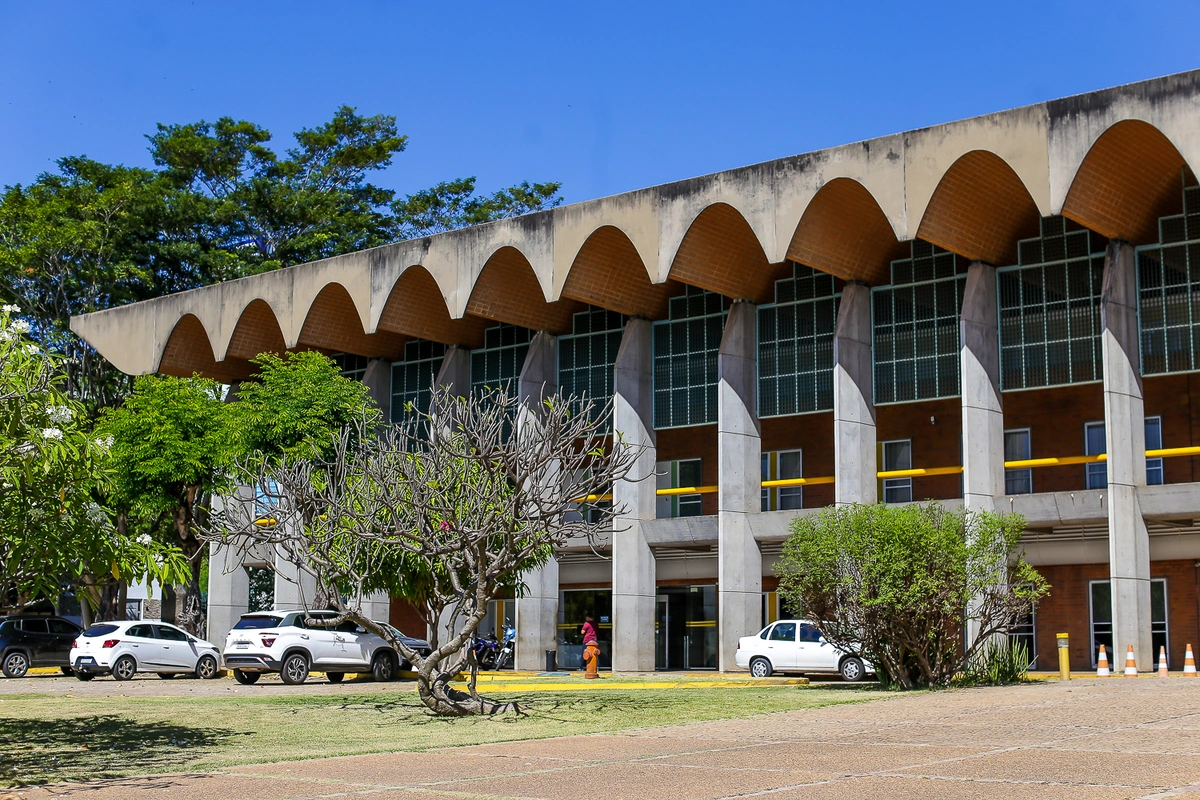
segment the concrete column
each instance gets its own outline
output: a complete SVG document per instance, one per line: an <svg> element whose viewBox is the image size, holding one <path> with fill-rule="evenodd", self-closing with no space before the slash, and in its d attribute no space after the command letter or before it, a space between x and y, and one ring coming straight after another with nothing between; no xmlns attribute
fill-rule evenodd
<svg viewBox="0 0 1200 800"><path fill-rule="evenodd" d="M288 561L282 551L277 548L274 554L275 585L274 607L278 610L297 610L302 609L311 610L316 597L316 581L311 575Z"/></svg>
<svg viewBox="0 0 1200 800"><path fill-rule="evenodd" d="M656 483L653 476L656 460L652 386L653 366L652 322L642 319L631 319L626 326L615 364L614 397L614 432L628 446L645 448L634 464L627 481L618 481L613 488L613 507L626 510L614 520L612 564L613 640L612 662L614 671L653 671L656 666L655 639L656 559L647 541L643 524L656 516Z"/></svg>
<svg viewBox="0 0 1200 800"><path fill-rule="evenodd" d="M517 599L515 624L517 629L516 668L523 670L540 670L544 668L545 651L557 649L557 626L559 583L558 562L552 557L544 566L521 576L525 587L525 596ZM522 405L518 412L517 423L518 432L526 426L540 425L540 409L543 399L557 391L557 338L541 331L533 339L520 375L517 388Z"/></svg>
<svg viewBox="0 0 1200 800"><path fill-rule="evenodd" d="M1004 424L1000 389L997 290L995 268L976 261L969 266L960 321L960 356L964 504L968 509L994 511L996 498L1004 495Z"/></svg>
<svg viewBox="0 0 1200 800"><path fill-rule="evenodd" d="M870 290L864 283L849 283L843 288L834 335L834 397L835 505L878 502L875 410L873 403L873 370Z"/></svg>
<svg viewBox="0 0 1200 800"><path fill-rule="evenodd" d="M370 395L378 407L384 421L391 421L391 398L392 394L391 381L391 362L378 359L371 359L368 363L363 375L362 382L367 388Z"/></svg>
<svg viewBox="0 0 1200 800"><path fill-rule="evenodd" d="M381 412L382 419L386 422L391 422L392 374L392 362L379 359L368 360L362 381ZM362 599L361 610L368 618L378 621L388 622L390 607L389 597L386 592L377 592Z"/></svg>
<svg viewBox="0 0 1200 800"><path fill-rule="evenodd" d="M964 506L971 511L996 511L996 499L1004 495L1004 424L1000 389L997 290L995 268L981 262L973 262L968 271L960 320L960 365ZM968 623L967 640L975 641L979 625L973 620Z"/></svg>
<svg viewBox="0 0 1200 800"><path fill-rule="evenodd" d="M210 547L208 586L208 614L206 639L223 649L226 636L241 615L248 612L249 586L248 575L241 562L240 555L233 548L213 542Z"/></svg>
<svg viewBox="0 0 1200 800"><path fill-rule="evenodd" d="M1134 250L1128 242L1112 240L1106 252L1101 305L1103 376L1107 459L1109 552L1115 659L1122 665L1128 645L1132 644L1140 671L1152 671L1154 667L1151 631L1150 562L1148 533L1138 499L1138 489L1146 485L1144 411L1140 371L1138 318Z"/></svg>
<svg viewBox="0 0 1200 800"><path fill-rule="evenodd" d="M750 516L761 510L761 443L757 407L757 368L756 306L740 300L731 306L718 354L718 467L718 669L732 672L738 638L757 632L761 626L762 580L762 555L750 529Z"/></svg>
<svg viewBox="0 0 1200 800"><path fill-rule="evenodd" d="M455 396L466 396L470 393L471 381L471 353L469 349L454 345L447 350L435 381L438 387L448 387Z"/></svg>

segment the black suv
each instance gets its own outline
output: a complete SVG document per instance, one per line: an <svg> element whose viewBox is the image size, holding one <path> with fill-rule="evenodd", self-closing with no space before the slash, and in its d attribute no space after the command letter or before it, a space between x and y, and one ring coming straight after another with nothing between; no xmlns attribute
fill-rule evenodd
<svg viewBox="0 0 1200 800"><path fill-rule="evenodd" d="M69 666L69 654L73 641L83 629L69 621L56 617L24 615L0 616L0 669L7 678L23 678L31 667L57 666L67 675L72 674Z"/></svg>

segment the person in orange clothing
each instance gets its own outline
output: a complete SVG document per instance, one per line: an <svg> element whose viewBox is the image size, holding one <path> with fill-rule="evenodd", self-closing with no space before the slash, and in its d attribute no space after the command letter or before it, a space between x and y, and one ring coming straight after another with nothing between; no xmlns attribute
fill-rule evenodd
<svg viewBox="0 0 1200 800"><path fill-rule="evenodd" d="M584 659L586 667L586 678L598 678L598 661L600 652L597 629L593 618L590 614L585 617L581 630L584 647Z"/></svg>

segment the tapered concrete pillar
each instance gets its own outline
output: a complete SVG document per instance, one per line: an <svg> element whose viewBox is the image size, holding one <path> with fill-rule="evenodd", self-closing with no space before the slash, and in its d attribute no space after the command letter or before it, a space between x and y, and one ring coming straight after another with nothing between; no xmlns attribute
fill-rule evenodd
<svg viewBox="0 0 1200 800"><path fill-rule="evenodd" d="M612 560L613 614L613 644L612 663L614 671L652 671L656 668L655 643L656 559L647 541L643 525L656 517L656 484L654 476L656 457L653 422L652 359L652 324L649 320L631 319L626 326L616 360L614 387L614 433L625 446L645 448L634 463L627 481L618 481L613 488L613 507L625 510L614 521Z"/></svg>
<svg viewBox="0 0 1200 800"><path fill-rule="evenodd" d="M378 359L371 359L368 363L363 375L362 382L367 388L370 395L380 410L382 419L386 421L391 421L391 398L392 394L391 381L391 362Z"/></svg>
<svg viewBox="0 0 1200 800"><path fill-rule="evenodd" d="M834 338L834 437L835 473L834 496L835 504L874 503L878 500L875 409L873 403L873 370L870 290L864 283L849 283L844 287L839 306Z"/></svg>
<svg viewBox="0 0 1200 800"><path fill-rule="evenodd" d="M240 554L230 547L210 542L208 585L208 610L206 639L223 649L226 636L241 616L249 611L249 576L242 564Z"/></svg>
<svg viewBox="0 0 1200 800"><path fill-rule="evenodd" d="M722 672L737 669L734 660L738 639L761 629L762 555L750 529L750 516L761 510L761 443L757 407L757 367L756 305L741 300L731 305L718 355L718 644L718 667Z"/></svg>
<svg viewBox="0 0 1200 800"><path fill-rule="evenodd" d="M284 610L313 609L316 597L316 581L310 574L287 561L283 552L276 549L274 565L275 575L274 603L275 609Z"/></svg>
<svg viewBox="0 0 1200 800"><path fill-rule="evenodd" d="M448 387L452 394L463 397L469 395L471 384L470 369L471 365L470 350L456 345L450 347L445 354L435 381L438 387Z"/></svg>
<svg viewBox="0 0 1200 800"><path fill-rule="evenodd" d="M544 668L545 650L557 650L557 623L559 571L557 561L552 557L543 567L523 575L522 580L525 585L525 596L517 599L515 624L517 629L516 668L524 670L539 670ZM540 410L543 399L557 391L557 338L541 331L532 340L517 386L521 403L517 419L518 432L527 426L540 425Z"/></svg>
<svg viewBox="0 0 1200 800"><path fill-rule="evenodd" d="M960 364L964 505L969 511L996 511L996 499L1004 495L1004 429L999 367L998 315L995 268L980 262L973 262L968 271L960 320ZM978 632L978 623L973 619L968 622L967 638L973 642Z"/></svg>
<svg viewBox="0 0 1200 800"><path fill-rule="evenodd" d="M1154 669L1151 630L1150 561L1148 533L1138 500L1138 490L1146 485L1144 409L1140 371L1138 320L1134 249L1128 242L1111 240L1106 252L1101 306L1103 375L1107 457L1109 554L1115 655L1119 663L1132 643L1140 671Z"/></svg>

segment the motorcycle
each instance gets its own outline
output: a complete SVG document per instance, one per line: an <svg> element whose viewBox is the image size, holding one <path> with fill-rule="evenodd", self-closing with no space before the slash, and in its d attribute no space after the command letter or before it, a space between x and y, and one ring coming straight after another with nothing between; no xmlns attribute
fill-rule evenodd
<svg viewBox="0 0 1200 800"><path fill-rule="evenodd" d="M499 647L495 659L495 669L499 670L504 669L512 665L515 657L515 646L516 630L509 619L505 618L503 637L499 643Z"/></svg>
<svg viewBox="0 0 1200 800"><path fill-rule="evenodd" d="M495 667L499 645L494 633L490 633L484 637L474 636L472 647L474 651L476 662L481 670L491 669Z"/></svg>

